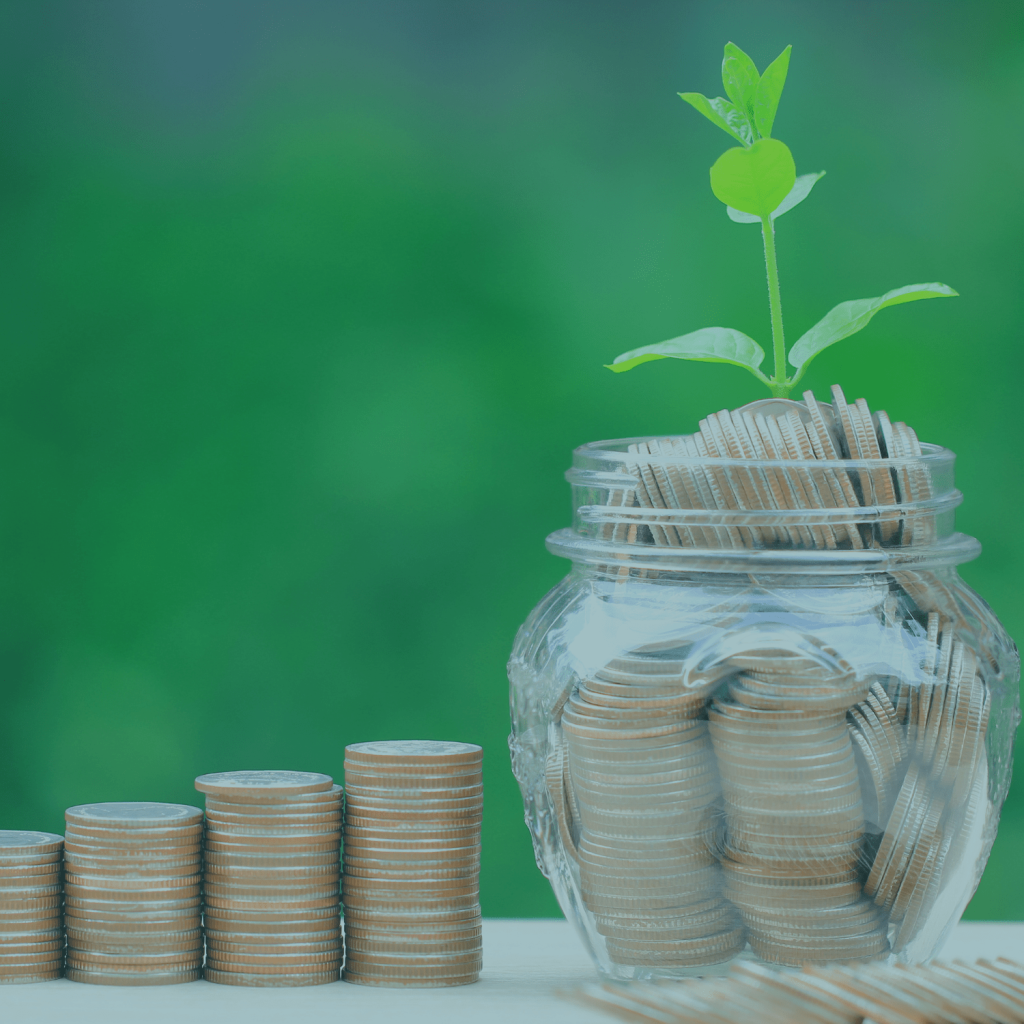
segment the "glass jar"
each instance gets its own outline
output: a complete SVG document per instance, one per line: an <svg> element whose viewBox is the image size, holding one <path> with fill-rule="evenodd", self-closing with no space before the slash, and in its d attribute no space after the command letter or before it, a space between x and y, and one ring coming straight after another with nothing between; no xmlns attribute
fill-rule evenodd
<svg viewBox="0 0 1024 1024"><path fill-rule="evenodd" d="M918 454L895 458L779 461L701 457L681 438L599 442L578 448L567 476L573 488L574 525L548 537L549 550L572 561L572 572L536 606L517 636L509 666L513 728L509 743L539 866L605 977L642 978L714 974L737 955L782 965L875 959L919 962L934 954L974 893L991 847L1010 777L1013 736L1018 722L1018 652L990 609L959 577L955 566L980 554L978 541L952 530L960 494L953 485L953 452L914 441Z"/></svg>

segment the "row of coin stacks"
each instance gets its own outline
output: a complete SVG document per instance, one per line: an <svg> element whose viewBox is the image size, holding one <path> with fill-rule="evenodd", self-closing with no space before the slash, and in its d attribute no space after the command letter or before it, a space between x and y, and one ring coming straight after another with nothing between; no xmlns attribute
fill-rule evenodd
<svg viewBox="0 0 1024 1024"><path fill-rule="evenodd" d="M284 987L321 984L338 980L343 952L339 914L340 898L339 883L342 792L330 776L309 772L256 771L209 774L196 778L195 787L206 795L206 833L204 871L204 912L207 946L205 978L222 984Z"/></svg>
<svg viewBox="0 0 1024 1024"><path fill-rule="evenodd" d="M343 892L346 933L345 980L371 986L442 987L476 982L481 966L481 927L478 886L482 805L482 749L472 744L429 741L388 741L348 745L345 754L346 805Z"/></svg>
<svg viewBox="0 0 1024 1024"><path fill-rule="evenodd" d="M65 887L67 942L67 975L70 980L109 985L145 985L189 982L201 978L203 950L200 898L203 818L200 808L185 805L139 802L90 804L69 808L65 813Z"/></svg>
<svg viewBox="0 0 1024 1024"><path fill-rule="evenodd" d="M66 810L66 837L37 832L0 832L0 983L43 981L66 974L70 980L107 985L154 985L206 980L231 985L294 986L338 981L344 954L341 924L342 789L327 775L305 772L253 771L201 775L194 784L205 796L206 807L146 802L88 804ZM420 986L465 984L476 980L480 967L479 854L482 805L481 748L469 744L403 741L354 745L345 752L354 806L347 825L346 886L351 951L345 979L366 984Z"/></svg>
<svg viewBox="0 0 1024 1024"><path fill-rule="evenodd" d="M29 831L0 831L0 983L20 983L42 981L61 976L64 965L63 891L62 884L63 837L53 834Z"/></svg>

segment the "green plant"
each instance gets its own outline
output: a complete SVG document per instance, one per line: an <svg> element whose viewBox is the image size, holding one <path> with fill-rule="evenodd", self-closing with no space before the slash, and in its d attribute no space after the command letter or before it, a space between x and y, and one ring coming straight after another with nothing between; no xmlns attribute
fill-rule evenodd
<svg viewBox="0 0 1024 1024"><path fill-rule="evenodd" d="M731 328L711 327L619 355L608 368L620 373L647 361L668 358L731 363L748 369L778 397L786 397L805 372L812 359L825 348L863 329L877 312L889 306L922 299L958 295L951 287L938 283L907 285L875 298L846 301L838 305L797 340L788 353L788 361L796 373L791 378L786 371L787 358L775 247L775 220L804 200L825 172L797 176L793 157L786 144L770 136L789 67L790 46L761 74L744 52L730 42L726 44L722 70L723 83L729 99L710 99L698 93L680 93L681 98L742 144L723 153L709 170L712 193L726 205L729 218L738 223L760 223L765 255L774 356L774 375L770 378L759 369L766 353L751 337Z"/></svg>

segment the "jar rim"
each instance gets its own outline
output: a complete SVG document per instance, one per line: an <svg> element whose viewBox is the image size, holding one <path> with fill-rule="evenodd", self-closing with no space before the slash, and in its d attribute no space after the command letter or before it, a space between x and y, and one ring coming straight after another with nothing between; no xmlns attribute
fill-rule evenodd
<svg viewBox="0 0 1024 1024"><path fill-rule="evenodd" d="M977 559L983 547L976 538L957 531L931 545L885 548L846 549L768 548L698 548L660 547L644 544L621 544L583 535L570 528L562 528L546 537L546 547L554 555L570 559L575 563L608 568L609 572L636 570L721 573L728 574L762 572L805 575L833 575L862 574L954 566Z"/></svg>

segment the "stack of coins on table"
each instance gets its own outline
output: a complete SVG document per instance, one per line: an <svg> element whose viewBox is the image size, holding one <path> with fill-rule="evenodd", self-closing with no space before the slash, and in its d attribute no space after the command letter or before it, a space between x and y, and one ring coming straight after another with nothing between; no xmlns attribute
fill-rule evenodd
<svg viewBox="0 0 1024 1024"><path fill-rule="evenodd" d="M65 861L66 866L67 976L74 981L112 985L145 985L183 983L200 979L203 952L200 913L202 812L194 806L159 803L91 803L66 810Z"/></svg>
<svg viewBox="0 0 1024 1024"><path fill-rule="evenodd" d="M731 700L715 699L709 714L711 735L721 777L728 829L723 861L727 897L740 908L753 950L766 961L787 964L872 958L887 954L886 915L863 896L858 861L864 826L859 774L846 721L846 709L863 695L868 686L841 670L830 676L818 659L787 655L782 649L735 659L747 670L730 685Z"/></svg>
<svg viewBox="0 0 1024 1024"><path fill-rule="evenodd" d="M63 972L65 949L63 921L62 859L63 838L57 835L32 831L0 831L0 983L21 983L42 981L60 977Z"/></svg>
<svg viewBox="0 0 1024 1024"><path fill-rule="evenodd" d="M341 790L327 774L286 771L243 771L204 775L196 779L196 789L206 794L207 827L204 857L204 918L207 946L205 979L224 984L275 987L313 985L337 981L343 953L339 912Z"/></svg>
<svg viewBox="0 0 1024 1024"><path fill-rule="evenodd" d="M606 939L609 958L619 964L686 968L723 962L741 951L746 940L735 910L722 896L721 872L713 852L719 784L706 721L701 717L705 694L680 687L681 662L645 653L633 653L614 660L580 686L567 705L562 720L581 829L578 856L582 897Z"/></svg>
<svg viewBox="0 0 1024 1024"><path fill-rule="evenodd" d="M346 802L343 892L346 939L345 981L374 986L442 987L467 984L478 980L481 963L481 927L478 890L482 793L482 749L473 744L431 741L385 741L348 745L345 754Z"/></svg>

